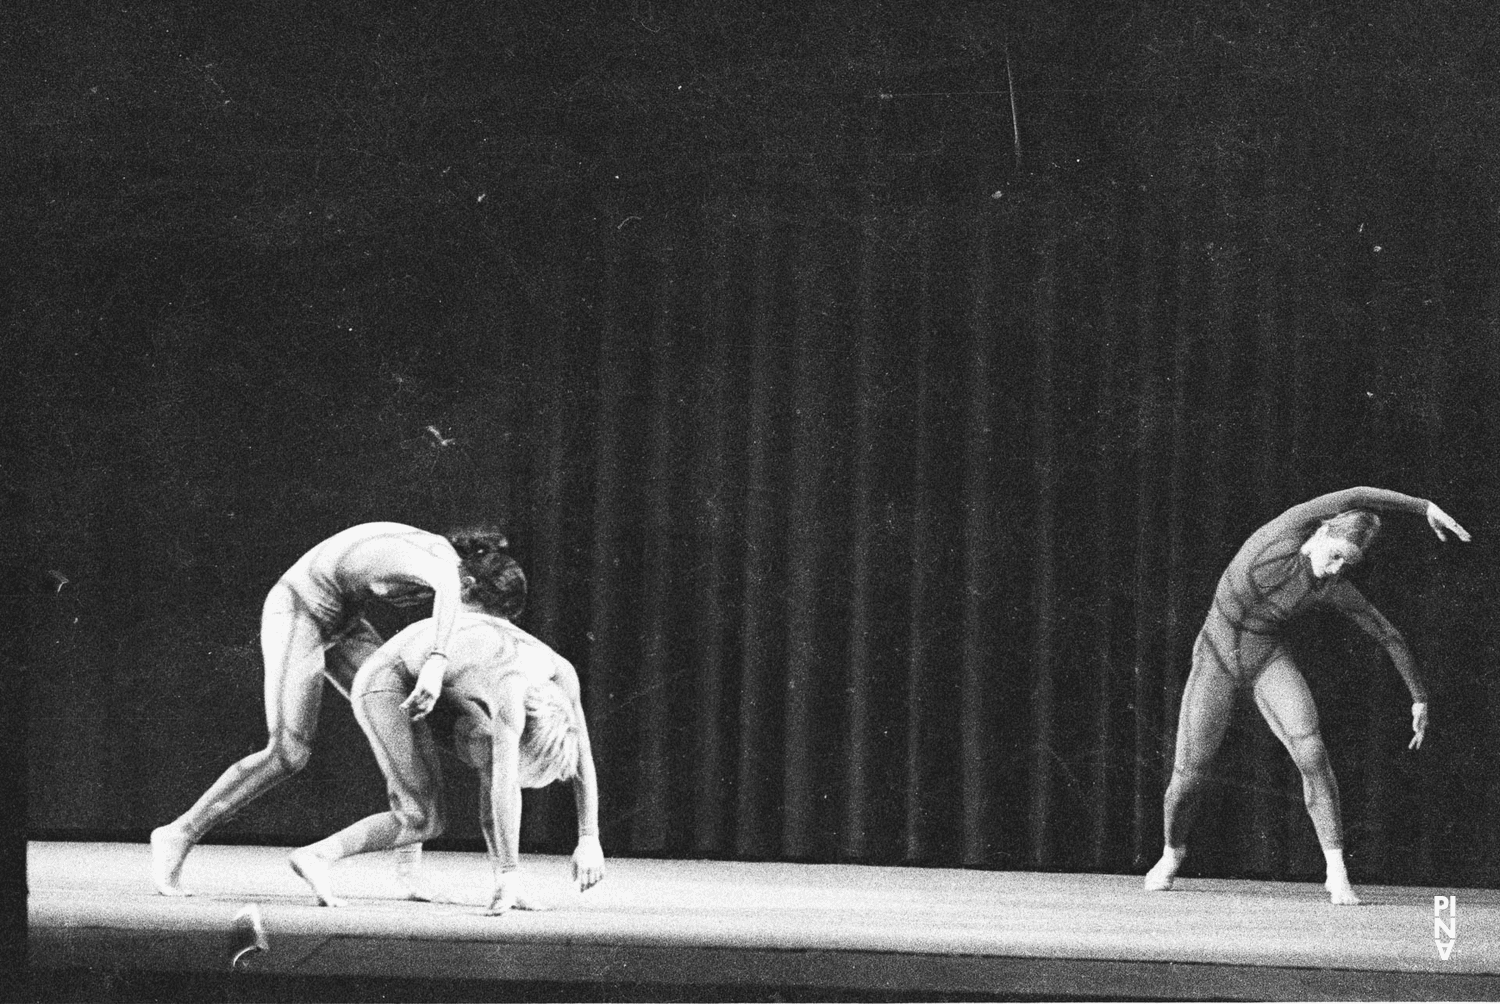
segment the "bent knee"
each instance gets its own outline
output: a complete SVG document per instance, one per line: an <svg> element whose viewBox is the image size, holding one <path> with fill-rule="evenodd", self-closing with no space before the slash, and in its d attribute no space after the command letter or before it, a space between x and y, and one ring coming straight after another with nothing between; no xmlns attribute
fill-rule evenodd
<svg viewBox="0 0 1500 1004"><path fill-rule="evenodd" d="M266 751L281 770L288 775L301 771L307 764L312 754L312 743L307 737L286 733L281 733L272 737Z"/></svg>
<svg viewBox="0 0 1500 1004"><path fill-rule="evenodd" d="M422 840L428 840L441 835L446 830L446 820L440 805L393 800L391 809L405 832Z"/></svg>

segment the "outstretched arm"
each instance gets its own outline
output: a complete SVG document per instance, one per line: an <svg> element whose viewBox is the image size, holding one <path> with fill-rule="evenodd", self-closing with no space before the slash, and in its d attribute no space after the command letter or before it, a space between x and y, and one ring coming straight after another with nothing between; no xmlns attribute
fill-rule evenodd
<svg viewBox="0 0 1500 1004"><path fill-rule="evenodd" d="M1352 509L1364 509L1376 511L1399 511L1422 515L1432 503L1424 499L1389 490L1364 486L1345 489L1320 496L1290 508L1285 515L1303 523L1317 523Z"/></svg>
<svg viewBox="0 0 1500 1004"><path fill-rule="evenodd" d="M1384 648L1406 684L1413 701L1413 735L1409 748L1419 748L1426 734L1428 693L1409 648L1403 636L1353 584L1340 578L1328 590L1327 601L1355 623Z"/></svg>
<svg viewBox="0 0 1500 1004"><path fill-rule="evenodd" d="M571 862L572 873L581 893L605 878L605 865L598 827L598 784L586 720L581 703L581 690L576 672L570 664L559 658L554 677L571 702L579 730L577 769L572 781L579 837Z"/></svg>
<svg viewBox="0 0 1500 1004"><path fill-rule="evenodd" d="M488 779L492 828L494 887L489 914L501 914L512 908L524 909L528 907L519 887L521 800L519 749L526 718L525 705L525 680L520 674L510 674L501 679L492 731L490 775Z"/></svg>
<svg viewBox="0 0 1500 1004"><path fill-rule="evenodd" d="M1355 487L1323 495L1293 507L1279 518L1308 528L1351 509L1406 512L1424 515L1439 540L1446 540L1446 532L1452 532L1461 540L1467 542L1471 537L1464 528L1432 501L1384 489L1369 487Z"/></svg>

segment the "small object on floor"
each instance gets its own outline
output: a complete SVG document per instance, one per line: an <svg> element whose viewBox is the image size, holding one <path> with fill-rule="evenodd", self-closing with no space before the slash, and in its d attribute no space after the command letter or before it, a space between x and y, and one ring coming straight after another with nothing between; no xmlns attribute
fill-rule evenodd
<svg viewBox="0 0 1500 1004"><path fill-rule="evenodd" d="M230 969L237 969L243 957L254 952L268 952L270 948L261 912L257 904L251 903L246 906L233 918L228 955Z"/></svg>

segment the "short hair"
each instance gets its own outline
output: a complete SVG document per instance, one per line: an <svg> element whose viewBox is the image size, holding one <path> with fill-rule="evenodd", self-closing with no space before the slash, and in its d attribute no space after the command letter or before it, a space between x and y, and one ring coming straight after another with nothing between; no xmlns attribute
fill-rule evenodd
<svg viewBox="0 0 1500 1004"><path fill-rule="evenodd" d="M526 720L519 747L522 787L542 787L555 781L568 780L575 776L578 769L580 724L575 717L573 703L555 682L528 687L525 693Z"/></svg>
<svg viewBox="0 0 1500 1004"><path fill-rule="evenodd" d="M478 606L491 615L513 620L524 611L528 592L527 580L519 564L510 555L498 552L488 552L477 556L463 558L460 568L463 579L463 599Z"/></svg>
<svg viewBox="0 0 1500 1004"><path fill-rule="evenodd" d="M1381 525L1380 517L1374 512L1356 509L1343 512L1325 521L1323 525L1327 530L1330 537L1347 541L1363 553L1380 533Z"/></svg>

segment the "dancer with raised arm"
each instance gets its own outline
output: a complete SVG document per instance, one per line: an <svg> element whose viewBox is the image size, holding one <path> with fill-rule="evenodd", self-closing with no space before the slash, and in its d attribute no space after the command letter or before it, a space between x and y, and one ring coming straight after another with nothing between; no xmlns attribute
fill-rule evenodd
<svg viewBox="0 0 1500 1004"><path fill-rule="evenodd" d="M1349 882L1343 855L1343 835L1339 794L1309 688L1284 644L1281 630L1293 617L1318 604L1332 607L1347 615L1384 647L1409 689L1413 701L1411 750L1421 746L1428 724L1428 697L1402 634L1340 573L1364 557L1381 526L1376 510L1423 514L1441 541L1449 531L1465 542L1470 534L1432 502L1391 491L1360 486L1325 495L1293 507L1254 532L1220 578L1210 612L1195 642L1192 668L1181 698L1173 774L1164 798L1165 849L1161 859L1144 877L1147 891L1170 890L1187 849L1187 839L1210 768L1229 723L1238 690L1250 689L1263 716L1290 754L1303 778L1305 802L1327 861L1325 887L1335 905L1358 905L1359 899Z"/></svg>
<svg viewBox="0 0 1500 1004"><path fill-rule="evenodd" d="M551 648L510 622L524 607L526 583L521 569L508 555L495 554L464 568L464 607L448 645L449 656L440 688L442 701L456 711L455 742L460 758L480 772L480 819L495 879L488 913L540 907L525 891L519 869L521 789L572 780L580 835L571 865L573 878L581 892L604 878L604 859L598 836L598 787L577 676L572 666ZM421 621L396 634L358 672L350 698L386 779L391 806L291 855L290 863L325 907L345 905L332 889L331 864L351 855L405 846L440 835L445 825L440 766L425 716L436 706L438 689L412 691L438 628L432 621Z"/></svg>
<svg viewBox="0 0 1500 1004"><path fill-rule="evenodd" d="M268 745L236 762L181 816L151 833L152 881L159 894L173 896L188 895L179 878L187 854L207 831L280 782L302 769L310 755L326 677L347 697L357 668L380 647L381 639L363 616L364 603L377 598L399 606L432 600L434 629L412 702L429 702L439 687L447 658L445 647L460 606L460 565L506 547L504 535L488 530L467 531L444 537L400 523L378 522L354 526L330 537L302 556L268 592L260 621ZM417 846L398 866L416 898L425 897L415 871Z"/></svg>

